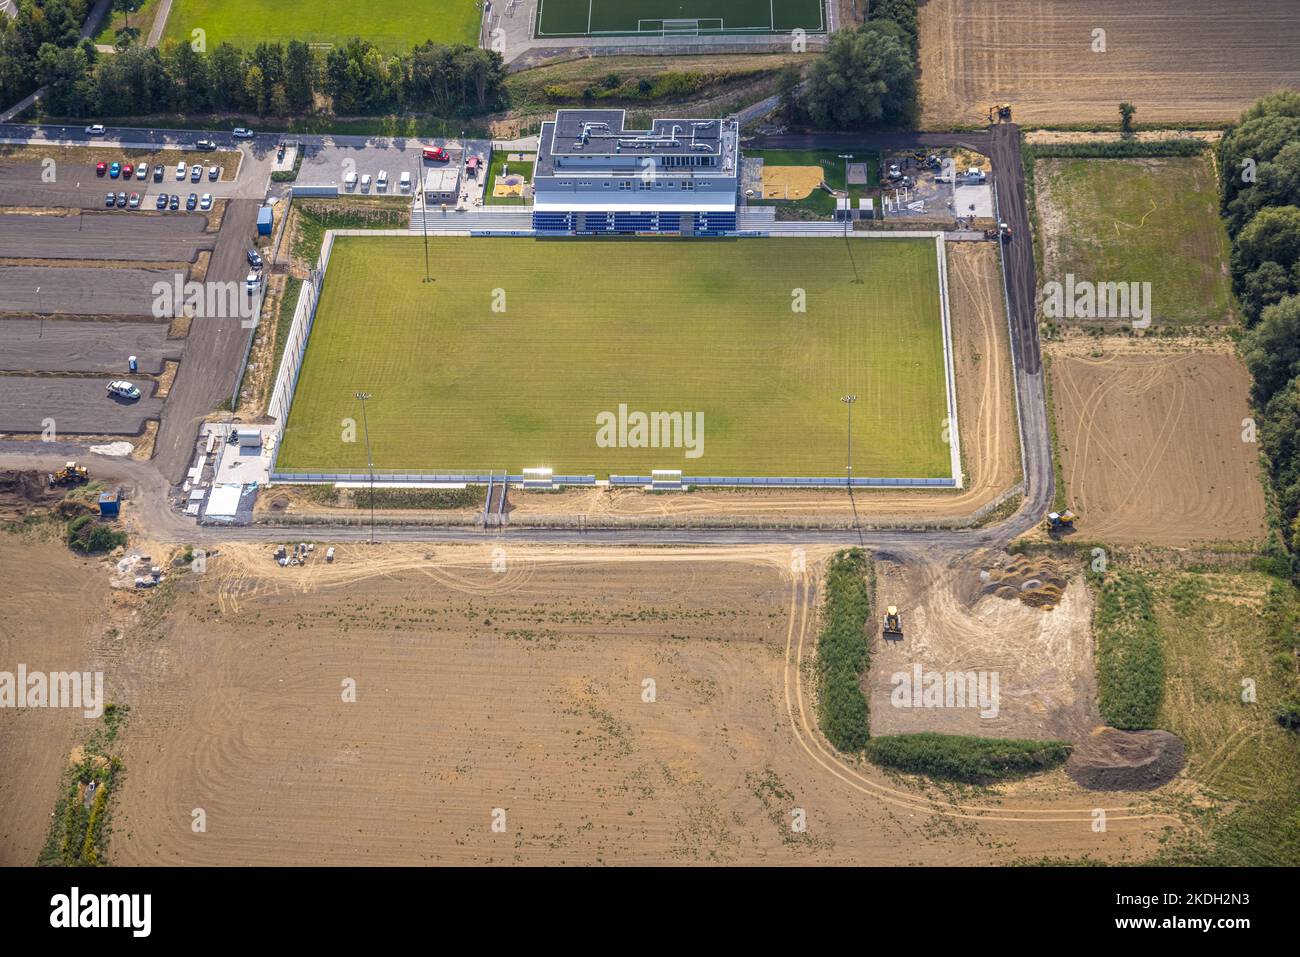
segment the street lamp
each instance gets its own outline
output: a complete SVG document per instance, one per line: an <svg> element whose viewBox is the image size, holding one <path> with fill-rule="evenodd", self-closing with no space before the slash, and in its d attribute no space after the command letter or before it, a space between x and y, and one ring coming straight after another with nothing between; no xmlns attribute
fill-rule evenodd
<svg viewBox="0 0 1300 957"><path fill-rule="evenodd" d="M355 396L362 403L363 423L370 481L370 544L374 545L374 535L375 531L374 518L375 496L373 459L371 453L371 448L368 435L368 418L366 412L366 401L372 398L371 393L358 391Z"/></svg>
<svg viewBox="0 0 1300 957"><path fill-rule="evenodd" d="M841 402L847 405L848 409L847 462L846 467L846 485L851 491L852 448L852 440L851 421L852 406L857 397L855 394L847 394L840 397Z"/></svg>

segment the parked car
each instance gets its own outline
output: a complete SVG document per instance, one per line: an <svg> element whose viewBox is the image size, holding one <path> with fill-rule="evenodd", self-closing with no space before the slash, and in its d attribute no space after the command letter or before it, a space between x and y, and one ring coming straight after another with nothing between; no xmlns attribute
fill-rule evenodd
<svg viewBox="0 0 1300 957"><path fill-rule="evenodd" d="M101 136L105 134L105 127L101 124L94 124L85 128L85 134L92 136Z"/></svg>
<svg viewBox="0 0 1300 957"><path fill-rule="evenodd" d="M357 180L357 174L354 172L349 172L345 178L345 189L351 191L356 188Z"/></svg>
<svg viewBox="0 0 1300 957"><path fill-rule="evenodd" d="M233 137L239 139L251 139L254 135L253 130L240 127L235 129L231 132Z"/></svg>
<svg viewBox="0 0 1300 957"><path fill-rule="evenodd" d="M125 380L115 380L108 383L107 388L108 394L114 396L132 400L140 399L141 394L140 389L130 382Z"/></svg>
<svg viewBox="0 0 1300 957"><path fill-rule="evenodd" d="M198 182L201 180L203 173L203 166L196 164L191 167L190 176L192 182Z"/></svg>
<svg viewBox="0 0 1300 957"><path fill-rule="evenodd" d="M135 178L141 181L146 180L149 174L149 168L148 164L140 164L136 167Z"/></svg>
<svg viewBox="0 0 1300 957"><path fill-rule="evenodd" d="M217 180L220 172L219 168L215 165L210 165L207 170L208 179L211 181Z"/></svg>
<svg viewBox="0 0 1300 957"><path fill-rule="evenodd" d="M171 194L169 198L168 205L169 211L177 211L179 207L180 198L179 194Z"/></svg>
<svg viewBox="0 0 1300 957"><path fill-rule="evenodd" d="M157 210L162 211L167 208L168 198L168 194L164 193L160 193L157 198L156 203Z"/></svg>
<svg viewBox="0 0 1300 957"><path fill-rule="evenodd" d="M109 176L114 179L118 178L121 173L121 164L117 162L112 162L109 167Z"/></svg>
<svg viewBox="0 0 1300 957"><path fill-rule="evenodd" d="M96 164L96 175L101 177L105 175L107 170L107 164L101 161Z"/></svg>
<svg viewBox="0 0 1300 957"><path fill-rule="evenodd" d="M256 272L250 272L246 278L246 290L250 295L256 292L261 282L261 276Z"/></svg>
<svg viewBox="0 0 1300 957"><path fill-rule="evenodd" d="M441 162L445 162L449 161L449 156L443 147L427 147L422 150L423 159Z"/></svg>
<svg viewBox="0 0 1300 957"><path fill-rule="evenodd" d="M381 170L376 179L376 189L379 191L386 191L388 187L388 175L386 171Z"/></svg>
<svg viewBox="0 0 1300 957"><path fill-rule="evenodd" d="M213 198L211 193L203 193L199 202L199 208L204 211L210 210L212 207Z"/></svg>
<svg viewBox="0 0 1300 957"><path fill-rule="evenodd" d="M209 139L200 139L196 144L196 148L202 151L213 151L217 149L215 142Z"/></svg>
<svg viewBox="0 0 1300 957"><path fill-rule="evenodd" d="M198 197L196 193L190 193L186 201L186 207L187 211L192 211L196 208L198 201Z"/></svg>
<svg viewBox="0 0 1300 957"><path fill-rule="evenodd" d="M115 193L110 191L106 194L105 205L108 209L114 207L116 203L116 197Z"/></svg>
<svg viewBox="0 0 1300 957"><path fill-rule="evenodd" d="M155 165L153 168L153 182L160 182L163 180L164 172L164 167L161 165Z"/></svg>
<svg viewBox="0 0 1300 957"><path fill-rule="evenodd" d="M361 191L364 193L369 192L372 180L371 176L368 174L364 174L361 178L360 182L361 186Z"/></svg>
<svg viewBox="0 0 1300 957"><path fill-rule="evenodd" d="M127 194L122 191L118 191L116 198L116 206L119 208L126 208L127 202Z"/></svg>
<svg viewBox="0 0 1300 957"><path fill-rule="evenodd" d="M177 181L182 181L186 178L187 172L187 164L182 160L177 163L176 170L175 169Z"/></svg>
<svg viewBox="0 0 1300 957"><path fill-rule="evenodd" d="M122 179L129 179L133 177L134 173L134 166L130 163L124 163L121 168Z"/></svg>
<svg viewBox="0 0 1300 957"><path fill-rule="evenodd" d="M256 270L260 270L263 265L263 259L259 253L251 247L247 252L247 259L250 266Z"/></svg>
<svg viewBox="0 0 1300 957"><path fill-rule="evenodd" d="M129 197L128 202L129 208L134 209L139 207L141 199L140 194L136 192L132 192Z"/></svg>
<svg viewBox="0 0 1300 957"><path fill-rule="evenodd" d="M403 172L400 177L399 182L400 191L407 192L411 189L411 178L409 172Z"/></svg>

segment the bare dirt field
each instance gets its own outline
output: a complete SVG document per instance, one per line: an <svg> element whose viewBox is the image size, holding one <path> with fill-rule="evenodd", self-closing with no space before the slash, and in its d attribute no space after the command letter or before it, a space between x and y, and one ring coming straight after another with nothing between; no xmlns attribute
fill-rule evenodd
<svg viewBox="0 0 1300 957"><path fill-rule="evenodd" d="M808 549L807 572L795 570L789 548L661 549L511 547L497 554L486 544L474 547L340 546L336 563L279 569L266 547L232 546L165 595L166 614L130 634L117 679L132 707L124 754L127 773L114 814L110 856L115 864L862 862L866 863L972 863L1086 854L1105 859L1142 857L1170 820L1144 798L1082 792L1060 772L986 794L944 795L842 760L816 734L806 676L816 629L817 570L826 550ZM1094 835L1089 822L1094 806L1111 808L1109 832ZM808 832L791 832L794 807L808 811ZM195 808L206 812L206 832L190 827ZM495 808L505 810L503 831L491 830ZM355 680L356 702L342 698Z"/></svg>
<svg viewBox="0 0 1300 957"><path fill-rule="evenodd" d="M590 524L653 520L685 524L737 520L783 524L846 523L852 521L855 507L862 523L961 519L996 500L1020 481L1019 443L1002 283L996 247L988 243L949 243L947 249L956 381L966 487L959 492L857 490L852 504L842 489L795 491L757 489L695 492L688 494L658 494L629 489L586 489L541 493L510 492L511 521L517 523L581 517ZM259 513L273 511L294 516L322 512L321 508L286 491L261 497ZM442 519L471 520L476 512L438 513ZM283 507L272 507L279 498Z"/></svg>
<svg viewBox="0 0 1300 957"><path fill-rule="evenodd" d="M1224 346L1200 347L1147 340L1079 338L1049 344L1053 397L1065 489L1070 507L1080 514L1079 534L1088 540L1178 546L1221 541L1250 542L1263 538L1266 502L1258 471L1259 445L1242 439L1250 378L1241 361Z"/></svg>
<svg viewBox="0 0 1300 957"><path fill-rule="evenodd" d="M1165 0L1001 0L997 4L967 0L930 0L919 7L923 125L933 128L986 122L990 104L1012 102L1014 120L1023 124L1118 122L1117 103L1130 100L1137 108L1138 123L1188 123L1232 120L1254 100L1280 87L1300 85L1300 21L1292 0L1243 0L1229 5L1215 0L1187 0L1173 5ZM1096 29L1105 30L1105 52L1092 52Z"/></svg>
<svg viewBox="0 0 1300 957"><path fill-rule="evenodd" d="M941 567L929 564L877 562L877 605L896 605L903 617L905 641L883 641L877 628L872 642L872 664L867 682L873 734L932 732L983 736L1080 741L1102 722L1096 707L1091 628L1092 599L1080 573L1071 570L1058 606L1030 606L1016 597L995 595L979 573L995 571L1007 562L1007 555L989 553L959 567ZM997 705L982 716L978 707L950 708L901 707L891 701L898 674L913 675L916 664L925 672L981 672L998 675Z"/></svg>
<svg viewBox="0 0 1300 957"><path fill-rule="evenodd" d="M21 662L31 672L92 670L93 649L104 628L109 583L94 561L75 558L60 541L41 541L29 536L0 531L0 652L0 671L15 673ZM51 708L25 709L0 708L0 866L33 865L44 841L63 772L72 748L95 722L78 710Z"/></svg>

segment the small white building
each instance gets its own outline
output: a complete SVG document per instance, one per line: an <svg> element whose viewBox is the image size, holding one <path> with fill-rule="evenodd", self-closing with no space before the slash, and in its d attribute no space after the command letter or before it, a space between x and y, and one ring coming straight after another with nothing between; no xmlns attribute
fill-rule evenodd
<svg viewBox="0 0 1300 957"><path fill-rule="evenodd" d="M448 164L447 166L427 169L424 185L424 193L425 203L429 205L447 204L452 206L457 203L459 195L460 171L458 165Z"/></svg>

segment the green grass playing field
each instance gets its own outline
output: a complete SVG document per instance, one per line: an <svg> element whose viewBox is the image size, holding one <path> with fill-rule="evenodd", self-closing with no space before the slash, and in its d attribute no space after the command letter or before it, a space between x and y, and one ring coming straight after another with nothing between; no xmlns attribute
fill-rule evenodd
<svg viewBox="0 0 1300 957"><path fill-rule="evenodd" d="M698 19L701 32L725 33L744 32L768 33L790 31L800 27L809 32L821 32L825 29L823 0L682 0L538 0L537 35L542 36L581 36L601 34L635 34L639 32L659 32L664 20Z"/></svg>
<svg viewBox="0 0 1300 957"><path fill-rule="evenodd" d="M853 393L853 466L857 477L948 477L951 452L941 436L947 396L935 244L931 239L851 240L863 284L856 285L843 238L737 240L429 238L434 283L425 283L422 239L349 237L337 239L278 460L279 470L365 471L366 462L357 391L373 394L366 408L376 469L401 471L553 468L556 474L646 474L657 467L702 476L843 476L847 435L844 393ZM598 414L630 412L703 412L703 455L689 459L684 448L602 447L598 442ZM357 422L356 441L342 441L347 419ZM801 288L808 310L799 314L790 307ZM503 294L506 311L493 312L494 297Z"/></svg>
<svg viewBox="0 0 1300 957"><path fill-rule="evenodd" d="M241 47L254 47L258 42L298 39L311 43L343 44L354 35L371 41L387 52L404 51L425 40L476 45L482 13L480 0L376 0L366 4L336 3L317 0L175 0L165 29L164 38L190 43L192 29L204 29L208 50L225 41Z"/></svg>
<svg viewBox="0 0 1300 957"><path fill-rule="evenodd" d="M1067 272L1090 282L1151 282L1152 321L1158 324L1222 324L1228 320L1232 305L1228 267L1229 241L1218 211L1219 194L1216 177L1208 157L1138 159L1039 159L1035 172L1045 243L1045 266L1041 280L1064 283Z"/></svg>

